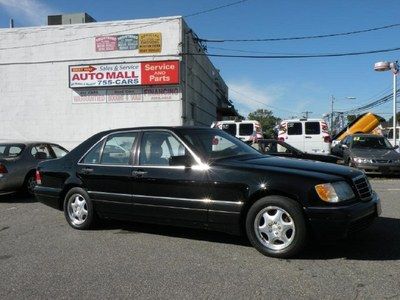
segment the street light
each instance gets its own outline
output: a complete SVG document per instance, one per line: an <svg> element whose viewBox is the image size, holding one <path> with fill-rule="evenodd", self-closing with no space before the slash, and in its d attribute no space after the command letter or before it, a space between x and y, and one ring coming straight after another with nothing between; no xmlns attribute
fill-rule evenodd
<svg viewBox="0 0 400 300"><path fill-rule="evenodd" d="M393 62L382 61L384 62L379 62L375 63L374 68L375 71L387 71L391 70L393 74L393 146L396 146L397 122L396 117L397 110L396 105L397 83L397 79L396 75L398 74L399 70L399 66L397 61Z"/></svg>

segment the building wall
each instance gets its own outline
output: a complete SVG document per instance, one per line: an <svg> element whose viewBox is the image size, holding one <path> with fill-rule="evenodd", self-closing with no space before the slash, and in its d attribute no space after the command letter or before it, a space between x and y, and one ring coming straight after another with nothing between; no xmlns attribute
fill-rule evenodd
<svg viewBox="0 0 400 300"><path fill-rule="evenodd" d="M206 56L182 56L182 44L187 44L188 51L199 51L198 46L188 28L180 17L154 19L23 28L0 29L0 120L0 140L44 140L60 144L70 149L91 135L103 130L126 127L145 126L178 126L184 124L209 126L216 118L216 108L227 95L226 85ZM93 103L77 104L71 102L79 90L69 88L69 65L132 62L170 60L183 60L181 67L181 83L177 86L179 93L175 100L143 101L124 103ZM146 33L162 32L162 48L159 54L142 54L137 51L119 51L95 52L95 37L105 35ZM222 93L218 91L217 85L221 87ZM187 36L186 43L181 42Z"/></svg>
<svg viewBox="0 0 400 300"><path fill-rule="evenodd" d="M220 75L219 70L214 67L202 48L196 40L196 36L183 20L183 53L190 53L201 54L199 55L183 55L183 64L187 73L182 75L182 84L186 93L183 94L183 110L186 111L186 119L184 123L189 125L210 126L212 122L217 120L217 107L221 107L228 98L228 88Z"/></svg>
<svg viewBox="0 0 400 300"><path fill-rule="evenodd" d="M180 97L178 101L163 101L124 103L72 104L73 90L69 88L68 66L80 64L134 62L157 60L180 60L181 18L166 19L158 19L56 26L9 29L0 30L1 48L15 48L7 50L0 50L0 118L2 122L0 129L0 140L46 140L61 144L70 149L91 135L103 130L121 127L129 127L149 125L182 125L182 107ZM141 54L130 51L95 52L95 36L118 34L143 33L162 32L162 51L158 54ZM47 45L30 47L30 45L46 44L51 43Z"/></svg>

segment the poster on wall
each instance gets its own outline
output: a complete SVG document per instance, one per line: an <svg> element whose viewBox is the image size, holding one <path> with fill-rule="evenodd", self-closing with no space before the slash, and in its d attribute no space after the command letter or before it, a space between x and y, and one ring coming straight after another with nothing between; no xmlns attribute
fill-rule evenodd
<svg viewBox="0 0 400 300"><path fill-rule="evenodd" d="M174 60L172 61L156 61L131 63L109 64L83 65L73 66L69 66L69 88L104 87L133 86L148 85L162 85L179 84L179 60Z"/></svg>
<svg viewBox="0 0 400 300"><path fill-rule="evenodd" d="M113 103L130 103L148 101L176 101L181 99L181 90L179 86L168 86L164 87L146 87L126 88L114 89L116 88L106 89L72 90L72 104L93 104L106 103L104 104Z"/></svg>
<svg viewBox="0 0 400 300"><path fill-rule="evenodd" d="M139 53L160 53L162 49L162 32L156 32L154 33L126 34L127 35L99 36L95 37L95 46L96 52L119 51L138 50Z"/></svg>

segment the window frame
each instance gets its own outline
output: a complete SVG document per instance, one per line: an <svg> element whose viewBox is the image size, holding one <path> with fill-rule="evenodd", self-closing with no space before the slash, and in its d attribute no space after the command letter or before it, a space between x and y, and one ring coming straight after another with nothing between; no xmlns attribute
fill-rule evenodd
<svg viewBox="0 0 400 300"><path fill-rule="evenodd" d="M104 140L99 153L99 162L98 164L102 166L130 166L134 165L136 148L137 141L140 136L139 132L135 131L127 131L125 132L116 132L108 135ZM129 159L127 164L116 164L102 163L103 156L105 147L106 147L107 142L117 135L129 134L133 134L136 133L136 136L134 141L130 150L129 149L130 153Z"/></svg>

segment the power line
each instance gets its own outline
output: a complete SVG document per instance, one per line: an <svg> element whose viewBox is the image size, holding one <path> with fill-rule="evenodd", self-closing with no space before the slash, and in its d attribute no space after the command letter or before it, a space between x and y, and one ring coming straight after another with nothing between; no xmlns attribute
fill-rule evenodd
<svg viewBox="0 0 400 300"><path fill-rule="evenodd" d="M20 46L6 47L0 48L0 50L9 50L36 47L51 45L77 41L87 39L94 38L98 35L91 35L89 36L58 41L43 43L28 45ZM188 18L193 17L211 12L229 7L250 1L251 0L241 0L222 5L208 9L189 14L183 16L184 18ZM115 31L109 32L106 34L115 34L143 28L164 23L170 22L177 19L176 17L174 18L168 18L156 23L152 23L136 27L131 27L126 29Z"/></svg>
<svg viewBox="0 0 400 300"><path fill-rule="evenodd" d="M333 37L340 36L345 36L363 33L375 31L392 28L400 26L400 22L395 24L392 24L379 27L353 31L337 33L328 34L324 34L305 36L291 37L269 38L244 39L199 39L199 41L206 42L215 42L219 43L224 42L274 42L279 41L300 40L313 39Z"/></svg>
<svg viewBox="0 0 400 300"><path fill-rule="evenodd" d="M372 50L355 52L333 53L318 54L300 55L237 55L219 54L207 53L209 54L201 53L183 53L183 55L187 55L202 56L206 55L212 57L236 58L259 59L288 59L311 58L316 58L333 57L354 56L381 53L391 52L400 50L400 46L395 48L384 49L376 50Z"/></svg>
<svg viewBox="0 0 400 300"><path fill-rule="evenodd" d="M379 99L364 105L356 108L345 111L340 112L342 113L347 114L356 114L364 111L369 110L376 107L386 103L392 100L393 94L394 93L391 93ZM396 93L398 96L400 89L397 89Z"/></svg>

